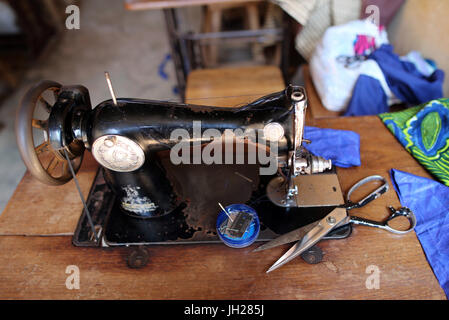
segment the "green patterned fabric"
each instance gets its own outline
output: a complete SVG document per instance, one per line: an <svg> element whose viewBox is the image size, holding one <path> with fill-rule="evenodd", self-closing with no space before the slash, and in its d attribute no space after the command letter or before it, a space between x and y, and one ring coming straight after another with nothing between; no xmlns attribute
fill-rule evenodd
<svg viewBox="0 0 449 320"><path fill-rule="evenodd" d="M398 112L392 113L385 113L378 115L384 123L406 149L414 157L431 173L438 179L449 187L449 99L440 99L430 101L430 102Z"/></svg>

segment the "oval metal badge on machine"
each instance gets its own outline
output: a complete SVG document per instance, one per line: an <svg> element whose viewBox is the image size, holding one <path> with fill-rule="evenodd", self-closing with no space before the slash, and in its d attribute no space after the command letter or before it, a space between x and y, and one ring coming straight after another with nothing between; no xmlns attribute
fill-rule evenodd
<svg viewBox="0 0 449 320"><path fill-rule="evenodd" d="M113 135L107 135L99 138L94 141L92 149L92 153L95 159L103 166L111 170L121 172L128 172L136 170L142 166L145 160L145 156L143 150L137 143L130 139L123 136Z"/></svg>

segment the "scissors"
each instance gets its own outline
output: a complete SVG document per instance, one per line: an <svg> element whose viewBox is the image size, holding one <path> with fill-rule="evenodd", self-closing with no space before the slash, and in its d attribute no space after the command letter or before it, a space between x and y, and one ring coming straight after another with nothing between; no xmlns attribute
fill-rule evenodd
<svg viewBox="0 0 449 320"><path fill-rule="evenodd" d="M378 175L375 175L364 178L351 187L346 198L346 204L336 208L322 219L300 228L292 231L281 236L259 247L255 251L259 251L275 247L284 244L297 241L284 255L269 268L268 273L276 269L292 260L310 248L332 231L348 224L353 224L369 226L383 229L396 234L404 234L409 232L415 228L416 224L416 219L414 213L408 208L402 207L397 210L390 206L391 215L383 222L379 222L352 216L349 216L348 211L355 208L360 208L381 196L383 194L388 191L389 187L386 179ZM383 185L379 187L361 200L355 203L351 201L350 197L355 190L367 183L376 180L383 181ZM390 227L389 223L393 220L401 216L406 217L409 221L410 225L407 230L401 230Z"/></svg>

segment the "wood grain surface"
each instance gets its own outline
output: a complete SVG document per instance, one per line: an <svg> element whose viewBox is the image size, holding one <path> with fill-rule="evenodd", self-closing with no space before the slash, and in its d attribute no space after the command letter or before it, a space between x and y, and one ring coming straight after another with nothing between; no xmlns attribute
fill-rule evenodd
<svg viewBox="0 0 449 320"><path fill-rule="evenodd" d="M190 73L187 81L186 102L193 104L218 106L223 107L236 107L251 102L264 95L283 90L285 87L280 69L274 66L250 66L248 67L231 68L203 69L195 70Z"/></svg>
<svg viewBox="0 0 449 320"><path fill-rule="evenodd" d="M66 184L61 186L49 186L39 182L27 171L15 191L0 217L0 234L47 235L66 233L73 233L75 229L83 207L78 194L73 180ZM98 166L90 152L86 151L82 165L77 175L84 197L87 197Z"/></svg>
<svg viewBox="0 0 449 320"><path fill-rule="evenodd" d="M125 8L132 11L139 10L149 10L164 9L185 7L215 4L220 4L235 3L233 4L248 2L257 2L262 0L244 0L246 1L238 0L125 0Z"/></svg>
<svg viewBox="0 0 449 320"><path fill-rule="evenodd" d="M72 246L70 237L44 237L0 236L0 299L233 299L446 299L444 294L430 268L415 233L399 236L374 228L355 226L352 236L343 240L324 241L318 244L325 253L323 262L312 266L298 258L270 274L264 273L290 246L285 246L257 253L251 252L257 245L242 249L232 249L220 244L210 245L190 245L154 246L149 248L150 262L145 268L137 270L127 268L125 260L130 248L81 248ZM28 230L34 233L42 233L58 231L73 231L72 220L82 212L75 187L71 183L59 188L44 186L26 174L1 217L0 230ZM343 191L347 192L350 186L363 177L374 174L381 174L389 180L388 172L389 168L396 168L429 178L427 173L401 146L376 116L311 120L307 124L325 128L348 129L360 133L362 167L344 169L338 168L338 173ZM380 220L388 215L386 205L400 206L399 199L391 187L385 195L361 209L352 210L351 214ZM65 285L67 275L65 271L68 265L77 265L80 270L80 290L68 290ZM215 79L221 85L216 91L208 89L212 96L226 95L226 83L222 72L210 72L205 79L206 87ZM78 176L83 177L84 192L88 192L89 178L93 179L96 167L92 158L87 157ZM365 283L369 275L365 271L369 265L378 266L380 273L380 289L367 289ZM241 89L245 92L259 92L265 85L265 80L271 87L271 79L261 78L256 82ZM48 227L50 219L58 220L59 227ZM278 90L284 84L276 83L270 92ZM201 97L191 92L188 87L187 94L191 97ZM23 219L15 218L24 213ZM201 91L199 83L196 90Z"/></svg>

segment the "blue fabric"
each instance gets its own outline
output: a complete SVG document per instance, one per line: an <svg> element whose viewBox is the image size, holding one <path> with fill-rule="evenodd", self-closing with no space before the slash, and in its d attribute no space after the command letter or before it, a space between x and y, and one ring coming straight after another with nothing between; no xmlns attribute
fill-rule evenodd
<svg viewBox="0 0 449 320"><path fill-rule="evenodd" d="M438 182L430 179L417 176L400 170L392 169L390 173L393 185L399 197L401 204L409 208L415 213L417 220L417 224L415 231L426 255L428 261L436 277L448 298L449 298L449 188Z"/></svg>
<svg viewBox="0 0 449 320"><path fill-rule="evenodd" d="M344 115L347 116L353 116L372 115L387 112L389 111L386 95L379 81L379 80L366 75L360 75L356 82L350 102Z"/></svg>
<svg viewBox="0 0 449 320"><path fill-rule="evenodd" d="M306 149L316 156L320 156L326 159L330 159L334 165L341 167L361 166L360 153L360 136L356 133L352 131L343 130L327 129L305 126L304 131L304 138L310 140L311 144L302 144Z"/></svg>
<svg viewBox="0 0 449 320"><path fill-rule="evenodd" d="M384 44L368 57L376 61L384 74L387 84L396 97L402 101L411 104L420 104L435 99L443 97L442 89L444 78L444 72L439 69L435 70L431 75L427 77L421 74L413 63L401 60L393 51L393 46Z"/></svg>
<svg viewBox="0 0 449 320"><path fill-rule="evenodd" d="M403 102L414 105L423 103L432 100L442 98L443 92L444 72L437 68L432 74L426 76L419 72L414 63L402 59L393 52L393 46L384 44L372 53L368 58L376 61L382 71L388 86L396 97ZM388 112L388 104L386 95L378 80L367 75L362 74L358 78L354 87L351 99L347 107L346 116L371 115Z"/></svg>

